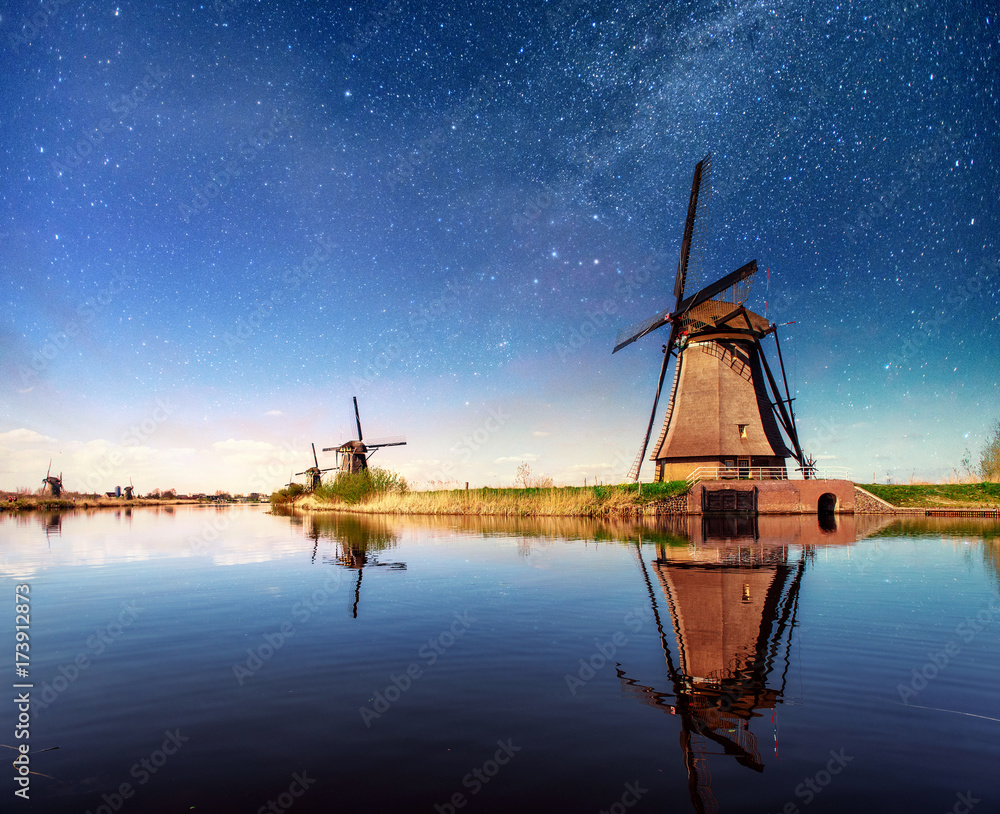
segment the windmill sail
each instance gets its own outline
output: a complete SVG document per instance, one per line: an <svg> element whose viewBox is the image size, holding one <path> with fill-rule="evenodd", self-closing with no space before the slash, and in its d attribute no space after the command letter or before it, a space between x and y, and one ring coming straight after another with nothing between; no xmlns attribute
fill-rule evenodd
<svg viewBox="0 0 1000 814"><path fill-rule="evenodd" d="M657 462L657 480L684 479L701 467L727 470L725 476L749 472L751 468L775 478L786 478L785 459L792 456L801 462L804 457L795 436L794 421L787 392L784 399L778 394L759 341L775 330L765 319L745 308L757 267L756 259L709 283L704 272L707 230L711 205L711 152L695 167L674 287L674 308L623 328L617 336L613 353L667 324L671 326L650 419L639 455L629 472L629 479L637 480L648 444L670 354L677 356L671 394L660 435L651 458ZM775 422L775 415L795 451L790 452ZM773 403L766 393L768 384L775 395Z"/></svg>
<svg viewBox="0 0 1000 814"><path fill-rule="evenodd" d="M323 448L323 452L333 451L337 453L339 461L339 467L342 472L357 473L365 470L369 467L367 461L373 452L383 447L406 445L406 440L404 436L395 436L376 439L366 442L363 436L357 397L353 399L358 439L348 439L335 446Z"/></svg>
<svg viewBox="0 0 1000 814"><path fill-rule="evenodd" d="M675 283L674 295L678 303L682 300L684 290L697 290L703 286L703 270L708 224L711 206L712 178L711 151L696 166L690 197L687 217L682 243L678 274Z"/></svg>

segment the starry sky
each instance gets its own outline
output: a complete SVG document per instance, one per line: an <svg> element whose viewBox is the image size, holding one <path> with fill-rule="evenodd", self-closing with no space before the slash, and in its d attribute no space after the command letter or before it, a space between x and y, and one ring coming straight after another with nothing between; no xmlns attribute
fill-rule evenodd
<svg viewBox="0 0 1000 814"><path fill-rule="evenodd" d="M669 308L693 165L711 149L714 187L704 273L719 277L755 258L760 268L748 306L783 325L780 335L803 446L823 465L846 466L857 481L947 477L969 448L975 457L1000 414L1000 142L1000 48L995 6L985 2L795 2L780 0L462 3L390 0L362 4L217 0L213 3L14 1L0 19L2 181L0 185L0 488L39 487L50 458L69 490L109 490L132 479L138 491L271 491L311 463L311 451L354 437L352 396L358 396L365 437L406 435L408 446L381 450L374 459L416 483L511 484L519 462L566 485L621 480L641 444L659 370L664 330L611 355L617 328Z"/></svg>

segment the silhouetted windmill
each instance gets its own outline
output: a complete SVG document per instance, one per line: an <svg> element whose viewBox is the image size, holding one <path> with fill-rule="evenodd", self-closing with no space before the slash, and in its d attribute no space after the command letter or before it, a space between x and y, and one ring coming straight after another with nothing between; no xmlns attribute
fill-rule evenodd
<svg viewBox="0 0 1000 814"><path fill-rule="evenodd" d="M295 475L305 475L307 479L306 488L309 491L313 491L322 483L322 473L333 470L333 467L322 469L319 466L314 443L311 445L314 458L314 466L307 469Z"/></svg>
<svg viewBox="0 0 1000 814"><path fill-rule="evenodd" d="M666 324L670 327L649 422L642 446L627 477L634 481L638 479L671 355L677 358L671 391L661 432L650 458L656 462L656 480L680 480L699 467L718 468L734 477L749 474L751 466L765 477L785 478L785 458L794 457L807 478L813 469L800 447L775 326L744 306L757 268L756 259L708 285L698 288L711 189L711 152L695 168L674 288L674 308L620 330L613 353ZM774 333L785 391L782 396L762 350L760 339ZM780 430L784 431L793 451L787 447Z"/></svg>
<svg viewBox="0 0 1000 814"><path fill-rule="evenodd" d="M341 472L356 473L366 470L368 466L368 459L377 449L390 446L406 445L405 437L399 436L364 442L356 395L353 399L358 435L358 439L346 441L335 447L323 448L324 452L335 451L338 456L338 467Z"/></svg>
<svg viewBox="0 0 1000 814"><path fill-rule="evenodd" d="M48 488L52 497L60 497L63 485L62 476L61 472L58 478L51 476L51 458L46 477L43 480L43 489Z"/></svg>
<svg viewBox="0 0 1000 814"><path fill-rule="evenodd" d="M129 486L122 488L125 494L124 496L126 500L133 500L133 495L134 487L132 484L132 480L130 476L130 482Z"/></svg>

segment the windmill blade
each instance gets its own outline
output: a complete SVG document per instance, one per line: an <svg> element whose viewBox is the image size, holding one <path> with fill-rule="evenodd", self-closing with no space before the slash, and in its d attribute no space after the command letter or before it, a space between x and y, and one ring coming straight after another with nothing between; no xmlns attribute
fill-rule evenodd
<svg viewBox="0 0 1000 814"><path fill-rule="evenodd" d="M362 429L361 428L357 398L355 395L353 398L358 434L358 440L363 441Z"/></svg>
<svg viewBox="0 0 1000 814"><path fill-rule="evenodd" d="M639 453L629 472L628 477L635 483L638 479L639 473L647 448L655 418L656 411L670 357L669 349L672 345L676 328L676 324L671 333L671 344L663 347L664 358L662 363L652 410L643 443Z"/></svg>
<svg viewBox="0 0 1000 814"><path fill-rule="evenodd" d="M672 315L668 312L662 312L652 317L624 328L619 331L616 338L616 344L613 350L613 354L670 321Z"/></svg>
<svg viewBox="0 0 1000 814"><path fill-rule="evenodd" d="M682 301L685 288L689 289L700 285L701 268L704 257L705 238L710 210L711 188L711 151L696 166L693 178L686 221L682 240L680 256L674 290L676 305Z"/></svg>
<svg viewBox="0 0 1000 814"><path fill-rule="evenodd" d="M46 479L47 480L51 474L51 467L52 459L50 459L50 461L47 472Z"/></svg>
<svg viewBox="0 0 1000 814"><path fill-rule="evenodd" d="M320 468L318 466L318 460L314 443L311 444L314 458L314 463L316 468Z"/></svg>
<svg viewBox="0 0 1000 814"><path fill-rule="evenodd" d="M679 313L685 287L689 287L688 282L700 283L700 269L703 258L711 195L711 151L695 167L674 289L675 301L674 313ZM670 321L670 312L662 312L650 318L625 327L618 332L613 353L632 343Z"/></svg>
<svg viewBox="0 0 1000 814"><path fill-rule="evenodd" d="M406 445L406 440L404 436L395 436L376 439L369 442L365 442L365 445L369 450L384 447L391 446Z"/></svg>
<svg viewBox="0 0 1000 814"><path fill-rule="evenodd" d="M752 283L752 278L757 270L756 260L753 260L712 284L702 289L679 304L675 318L679 318L689 311L706 301L714 298L729 302L743 302L749 294L750 283L744 283L749 279ZM729 295L735 299L729 299L718 295Z"/></svg>
<svg viewBox="0 0 1000 814"><path fill-rule="evenodd" d="M335 446L326 448L322 448L322 451L327 452L333 451L335 452L339 452L345 448L350 446L351 444L355 443L356 439L349 439Z"/></svg>

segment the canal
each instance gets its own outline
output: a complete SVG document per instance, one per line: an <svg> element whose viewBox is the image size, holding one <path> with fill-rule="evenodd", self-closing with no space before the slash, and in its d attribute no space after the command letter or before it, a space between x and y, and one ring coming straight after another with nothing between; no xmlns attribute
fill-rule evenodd
<svg viewBox="0 0 1000 814"><path fill-rule="evenodd" d="M20 738L15 703L0 715L2 752L29 743L29 810L51 812L407 811L444 812L568 811L785 812L1000 810L1000 522L852 517L688 518L644 524L558 519L407 518L273 514L264 506L81 511L0 516L0 558L8 601L3 629L9 685L30 696L29 738ZM15 622L15 593L29 597L30 623ZM14 656L18 623L31 643L25 659Z"/></svg>

